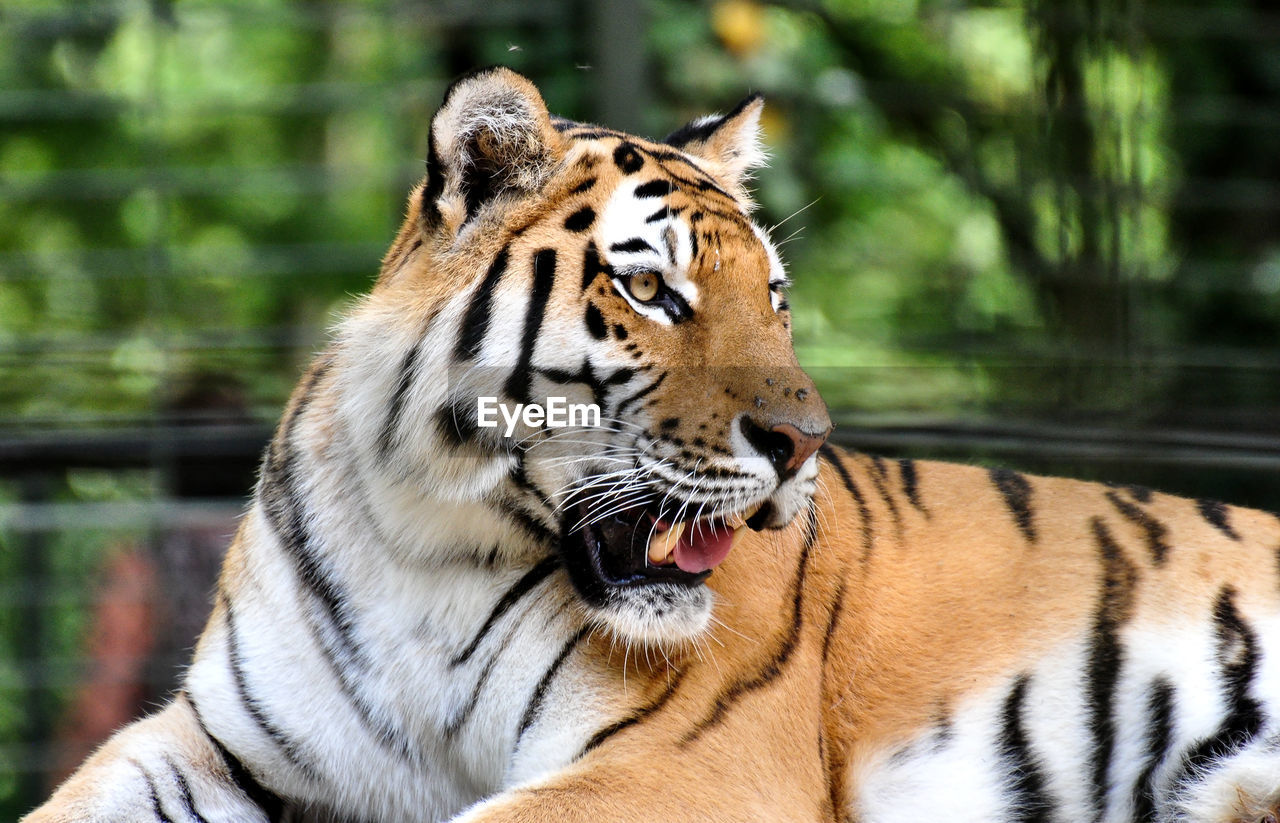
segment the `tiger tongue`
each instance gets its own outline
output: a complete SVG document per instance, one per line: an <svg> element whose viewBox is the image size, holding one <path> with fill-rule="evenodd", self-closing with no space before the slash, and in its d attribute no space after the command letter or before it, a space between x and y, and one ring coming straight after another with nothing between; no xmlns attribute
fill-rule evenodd
<svg viewBox="0 0 1280 823"><path fill-rule="evenodd" d="M718 566L727 556L733 544L734 529L724 524L710 526L704 523L699 523L687 529L680 537L674 549L673 554L676 565L683 571L696 574Z"/></svg>

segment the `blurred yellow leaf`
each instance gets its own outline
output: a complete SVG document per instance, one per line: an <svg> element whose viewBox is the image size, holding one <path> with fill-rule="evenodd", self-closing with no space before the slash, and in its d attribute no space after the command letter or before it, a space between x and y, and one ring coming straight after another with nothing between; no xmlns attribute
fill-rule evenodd
<svg viewBox="0 0 1280 823"><path fill-rule="evenodd" d="M760 4L746 0L723 0L712 5L711 22L714 32L728 50L736 56L745 56L758 50L765 40L765 29L763 9Z"/></svg>

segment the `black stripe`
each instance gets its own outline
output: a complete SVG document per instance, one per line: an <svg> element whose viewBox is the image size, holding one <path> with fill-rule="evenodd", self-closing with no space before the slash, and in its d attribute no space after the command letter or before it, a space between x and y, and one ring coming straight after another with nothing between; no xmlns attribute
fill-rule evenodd
<svg viewBox="0 0 1280 823"><path fill-rule="evenodd" d="M477 420L475 402L467 403L455 397L438 407L434 414L436 433L445 444L455 449L470 445L491 451L498 451L494 440L482 437Z"/></svg>
<svg viewBox="0 0 1280 823"><path fill-rule="evenodd" d="M1095 614L1085 680L1089 726L1092 739L1092 798L1098 820L1105 814L1111 762L1114 753L1115 735L1114 702L1120 671L1124 661L1124 651L1118 632L1132 616L1134 608L1134 589L1138 580L1137 571L1124 555L1099 517L1093 517L1091 524L1102 567L1102 580L1098 606Z"/></svg>
<svg viewBox="0 0 1280 823"><path fill-rule="evenodd" d="M265 708L250 691L241 655L233 610L228 598L220 592L219 597L223 605L226 626L228 657L237 696L251 718L259 728L280 750L289 762L314 781L317 777L314 767L302 759L295 741L268 716Z"/></svg>
<svg viewBox="0 0 1280 823"><path fill-rule="evenodd" d="M1028 480L1019 472L1004 468L989 469L989 476L1008 506L1018 527L1028 542L1035 542L1036 537L1031 500L1032 488Z"/></svg>
<svg viewBox="0 0 1280 823"><path fill-rule="evenodd" d="M422 189L420 197L420 212L423 222L427 228L433 229L439 226L442 219L437 200L442 196L445 172L444 165L440 157L435 130L430 128L428 136L428 148L425 166L426 182Z"/></svg>
<svg viewBox="0 0 1280 823"><path fill-rule="evenodd" d="M827 739L825 722L818 722L819 760L823 768L825 788L821 820L835 820L834 810L842 806L842 793L837 793L837 787L845 782L843 779L837 781L836 776L839 770ZM825 706L829 699L828 664L829 655L836 628L843 610L847 578L847 568L842 568L842 577L833 601L822 642L819 681L819 694ZM834 705L840 705L838 699Z"/></svg>
<svg viewBox="0 0 1280 823"><path fill-rule="evenodd" d="M619 416L625 412L630 405L638 403L645 397L660 387L667 377L668 372L664 371L657 378L628 397L620 402L614 416Z"/></svg>
<svg viewBox="0 0 1280 823"><path fill-rule="evenodd" d="M405 248L402 253L397 254L399 258L394 265L384 265L383 271L395 270L398 271L406 265L415 251L422 246L423 242L420 236ZM390 260L393 252L388 252L387 259ZM399 252L400 247L396 247L391 251Z"/></svg>
<svg viewBox="0 0 1280 823"><path fill-rule="evenodd" d="M661 179L656 179L640 185L635 188L634 192L634 196L638 198L651 198L669 195L674 189L673 183L669 180Z"/></svg>
<svg viewBox="0 0 1280 823"><path fill-rule="evenodd" d="M529 537L536 542L546 544L558 538L558 534L554 533L546 524L537 520L532 513L517 505L508 501L500 501L499 505L502 511L515 525L524 530Z"/></svg>
<svg viewBox="0 0 1280 823"><path fill-rule="evenodd" d="M624 385L628 383L637 376L634 369L626 367L620 367L606 375L602 375L599 381L602 390L605 394L610 387Z"/></svg>
<svg viewBox="0 0 1280 823"><path fill-rule="evenodd" d="M779 677L798 645L803 623L803 599L808 560L816 538L817 528L816 504L810 500L806 532L790 592L792 605L790 625L785 636L771 655L758 669L749 676L738 678L717 695L711 712L684 735L680 745L686 746L698 739L701 735L723 721L734 704L753 692L764 688Z"/></svg>
<svg viewBox="0 0 1280 823"><path fill-rule="evenodd" d="M838 623L843 611L847 585L846 580L842 579L835 595L830 615L822 643L821 659L825 667L829 654L830 648Z"/></svg>
<svg viewBox="0 0 1280 823"><path fill-rule="evenodd" d="M283 549L294 561L302 587L318 599L337 634L343 655L363 663L364 657L355 640L353 623L346 607L347 596L341 585L333 579L313 548L305 505L295 485L296 455L292 447L292 441L298 421L309 405L314 389L329 367L329 360L322 360L317 363L300 392L299 398L284 421L265 458L257 498Z"/></svg>
<svg viewBox="0 0 1280 823"><path fill-rule="evenodd" d="M189 695L180 692L177 699L185 699L189 706L200 730L212 744L226 767L232 783L238 787L250 801L265 813L271 823L276 823L281 820L284 812L285 802L280 796L260 784L240 760L215 736L209 731L202 718L196 705Z"/></svg>
<svg viewBox="0 0 1280 823"><path fill-rule="evenodd" d="M822 642L819 692L823 700L827 701L828 687L828 660L832 642L843 610L846 591L846 580L843 575L833 601ZM834 820L834 809L842 805L836 791L837 784L834 777L838 770L834 762L826 734L825 723L818 723L819 746L819 760L824 769L825 784L823 820Z"/></svg>
<svg viewBox="0 0 1280 823"><path fill-rule="evenodd" d="M1113 491L1107 491L1106 497L1120 514L1143 530L1154 565L1162 565L1165 561L1170 547L1166 539L1168 532L1164 524L1134 503L1126 501Z"/></svg>
<svg viewBox="0 0 1280 823"><path fill-rule="evenodd" d="M634 253L643 251L647 251L657 253L657 250L650 244L642 238L634 237L622 242L612 244L609 249L614 252Z"/></svg>
<svg viewBox="0 0 1280 823"><path fill-rule="evenodd" d="M749 222L736 207L732 210L719 208L706 202L699 202L697 211L692 214L697 214L697 221L690 215L690 224L702 221L707 218L717 218L724 224L723 229L739 232L745 237L754 235ZM720 240L720 229L702 231L703 239L718 244Z"/></svg>
<svg viewBox="0 0 1280 823"><path fill-rule="evenodd" d="M554 508L548 497L543 491L528 475L525 461L528 453L518 452L515 463L507 475L510 482L522 491L531 496L543 507L549 511Z"/></svg>
<svg viewBox="0 0 1280 823"><path fill-rule="evenodd" d="M612 278L613 272L612 267L603 262L594 241L588 243L584 255L582 283L582 289L586 290L594 281L599 274L604 274Z"/></svg>
<svg viewBox="0 0 1280 823"><path fill-rule="evenodd" d="M678 151L640 146L639 150L659 163L665 172L678 183L690 188L695 188L704 192L713 191L730 200L735 200L714 182L701 167L697 165L686 155ZM670 163L677 163L683 166L694 175L692 179L685 177L671 168Z"/></svg>
<svg viewBox="0 0 1280 823"><path fill-rule="evenodd" d="M735 204L740 202L704 174L702 171L690 166L695 172L694 177L687 177L676 172L667 165L663 165L663 170L670 176L677 187L687 190L695 190L705 193L714 193ZM749 230L749 224L745 218L728 211L721 212L730 223L737 227ZM656 153L649 152L656 160L673 160L683 163L689 162L685 158L675 154L667 154L660 156Z"/></svg>
<svg viewBox="0 0 1280 823"><path fill-rule="evenodd" d="M914 460L907 458L898 459L899 472L904 493L911 505L919 511L927 516L929 515L928 509L924 506L920 497L917 470Z"/></svg>
<svg viewBox="0 0 1280 823"><path fill-rule="evenodd" d="M1228 509L1226 505L1217 501L1200 499L1196 501L1199 513L1207 522L1233 540L1237 542L1241 539L1240 535L1233 529L1228 520Z"/></svg>
<svg viewBox="0 0 1280 823"><path fill-rule="evenodd" d="M417 766L421 766L422 750L406 734L403 729L395 725L389 717L373 708L352 682L351 674L339 664L327 638L312 624L310 628L318 644L322 646L324 658L341 692L349 701L357 717L367 732L376 742L402 759Z"/></svg>
<svg viewBox="0 0 1280 823"><path fill-rule="evenodd" d="M557 656L544 673L535 687L522 714L517 730L516 748L525 733L537 718L549 687L559 670L576 647L588 633L588 628L584 627L577 632L566 642Z"/></svg>
<svg viewBox="0 0 1280 823"><path fill-rule="evenodd" d="M1142 486L1128 485L1126 487L1130 494L1140 503L1147 503L1151 501L1153 494L1151 489Z"/></svg>
<svg viewBox="0 0 1280 823"><path fill-rule="evenodd" d="M390 451L398 431L403 411L404 402L417 370L425 340L437 312L433 310L428 317L422 331L402 360L398 372L398 376L385 419L377 441L377 450L380 457L386 458Z"/></svg>
<svg viewBox="0 0 1280 823"><path fill-rule="evenodd" d="M298 419L310 405L315 389L326 376L333 365L333 357L328 352L318 357L312 364L302 383L301 387L296 393L298 398L289 409L281 422L280 431L291 433Z"/></svg>
<svg viewBox="0 0 1280 823"><path fill-rule="evenodd" d="M663 708L679 688L688 670L684 669L675 672L669 679L663 691L656 699L625 717L597 731L587 742L575 760L580 759L618 733L645 720Z"/></svg>
<svg viewBox="0 0 1280 823"><path fill-rule="evenodd" d="M589 207L583 207L570 215L564 220L564 227L568 230L577 233L584 231L591 227L595 220L595 213L593 209Z"/></svg>
<svg viewBox="0 0 1280 823"><path fill-rule="evenodd" d="M505 592L495 605L479 630L466 647L451 660L451 666L459 666L471 658L484 638L503 615L522 598L560 566L559 558L553 555L545 558L531 568Z"/></svg>
<svg viewBox="0 0 1280 823"><path fill-rule="evenodd" d="M1230 586L1224 586L1215 602L1214 615L1218 644L1217 655L1221 671L1221 685L1228 712L1218 729L1211 735L1195 744L1183 757L1173 783L1180 790L1205 774L1221 761L1235 754L1254 740L1266 725L1266 717L1261 704L1250 694L1260 660L1257 635L1241 616L1235 604L1236 590Z"/></svg>
<svg viewBox="0 0 1280 823"><path fill-rule="evenodd" d="M704 220L706 216L700 209L693 209L688 216L688 222L690 229L690 239L692 246L692 250L691 255L693 259L698 259L698 232L695 230L698 224Z"/></svg>
<svg viewBox="0 0 1280 823"><path fill-rule="evenodd" d="M183 810L189 818L199 823L209 823L196 809L188 779L170 758L164 757L165 761L172 773L174 781L178 788L179 798L182 804Z"/></svg>
<svg viewBox="0 0 1280 823"><path fill-rule="evenodd" d="M999 743L999 750L1008 778L1009 804L1010 808L1008 820L1023 823L1046 823L1052 819L1054 805L1049 795L1041 768L1031 748L1023 725L1022 716L1029 680L1028 675L1021 675L1015 682L1004 704Z"/></svg>
<svg viewBox="0 0 1280 823"><path fill-rule="evenodd" d="M597 181L595 177L590 177L577 184L570 192L570 194L580 194L593 188Z"/></svg>
<svg viewBox="0 0 1280 823"><path fill-rule="evenodd" d="M585 313L585 323L589 332L593 338L599 340L604 339L607 335L607 327L602 314L597 306L593 303L588 303Z"/></svg>
<svg viewBox="0 0 1280 823"><path fill-rule="evenodd" d="M696 173L691 177L687 177L676 172L664 164L663 168L671 177L678 187L687 190L693 189L705 193L715 193L733 203L739 202L726 191L705 175L702 171L690 166ZM650 153L655 159L666 160L674 160L684 163L688 162L685 158L674 154L667 154L660 157L657 153ZM740 218L733 220L731 212L725 212L731 222L744 227L749 225L745 219Z"/></svg>
<svg viewBox="0 0 1280 823"><path fill-rule="evenodd" d="M656 210L645 219L645 224L650 224L673 217L680 214L684 208L683 206L672 207L668 204Z"/></svg>
<svg viewBox="0 0 1280 823"><path fill-rule="evenodd" d="M150 775L140 763L131 760L130 762L142 775L146 784L153 814L162 823L176 823L167 814L164 810L159 798L158 791L155 783Z"/></svg>
<svg viewBox="0 0 1280 823"><path fill-rule="evenodd" d="M503 655L511 639L512 631L504 638L501 646L489 657L474 684L468 700L455 716L450 719L443 727L443 734L447 741L453 739L461 729L465 725L476 709L481 694L488 682L499 660Z"/></svg>
<svg viewBox="0 0 1280 823"><path fill-rule="evenodd" d="M835 770L831 762L830 749L827 741L824 723L819 722L817 731L818 743L818 761L823 765L824 790L819 819L825 821L832 821L836 820L835 813L839 799L836 795L833 774Z"/></svg>
<svg viewBox="0 0 1280 823"><path fill-rule="evenodd" d="M519 358L506 383L506 393L518 402L529 403L532 357L548 301L554 285L556 266L556 250L547 248L535 253L533 259L533 280L526 311Z"/></svg>
<svg viewBox="0 0 1280 823"><path fill-rule="evenodd" d="M543 515L548 522L554 523L556 516L555 507L548 493L528 476L525 466L526 453L520 452L517 458L516 464L508 475L515 484L538 504L542 511L530 513Z"/></svg>
<svg viewBox="0 0 1280 823"><path fill-rule="evenodd" d="M1157 772L1167 756L1173 737L1173 724L1174 688L1165 678L1159 678L1152 684L1148 707L1149 723L1146 738L1147 749L1146 762L1135 783L1134 808L1133 820L1137 823L1156 823L1155 784Z"/></svg>
<svg viewBox="0 0 1280 823"><path fill-rule="evenodd" d="M1127 492L1136 502L1145 504L1150 503L1153 498L1153 494L1152 490L1146 487L1132 484L1123 484L1111 482L1106 482L1103 484L1112 489Z"/></svg>
<svg viewBox="0 0 1280 823"><path fill-rule="evenodd" d="M454 357L458 360L474 359L478 354L489 326L493 291L504 273L508 262L509 248L505 245L498 253L471 298L461 326Z"/></svg>
<svg viewBox="0 0 1280 823"><path fill-rule="evenodd" d="M862 563L866 563L870 558L872 551L874 538L871 513L863 495L848 471L839 458L833 447L825 443L819 447L819 452L836 471L840 477L845 488L853 498L858 508L861 520L861 528L863 547Z"/></svg>
<svg viewBox="0 0 1280 823"><path fill-rule="evenodd" d="M878 493L889 509L896 528L900 531L902 525L901 516L896 502L887 487L888 471L884 458L877 456L869 456L873 470L869 473Z"/></svg>
<svg viewBox="0 0 1280 823"><path fill-rule="evenodd" d="M661 141L676 148L682 148L691 143L705 141L727 122L742 113L746 107L762 99L760 94L752 94L741 101L727 114L719 116L711 116L704 122L692 121L668 135Z"/></svg>
<svg viewBox="0 0 1280 823"><path fill-rule="evenodd" d="M1229 722L1241 734L1230 735L1238 739L1254 737L1264 724L1261 704L1249 695L1260 659L1257 634L1242 617L1235 604L1236 590L1230 586L1224 586L1215 605L1214 619L1217 627L1219 644L1218 653L1222 669L1224 694L1233 708Z"/></svg>

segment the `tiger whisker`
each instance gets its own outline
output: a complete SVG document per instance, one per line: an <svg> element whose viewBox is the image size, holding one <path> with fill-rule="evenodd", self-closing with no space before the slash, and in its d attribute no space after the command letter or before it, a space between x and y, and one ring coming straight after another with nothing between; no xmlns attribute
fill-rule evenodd
<svg viewBox="0 0 1280 823"><path fill-rule="evenodd" d="M811 207L821 200L821 195L811 201L807 204L794 211L789 215L773 225L766 230L766 234L772 236L773 232L784 224Z"/></svg>

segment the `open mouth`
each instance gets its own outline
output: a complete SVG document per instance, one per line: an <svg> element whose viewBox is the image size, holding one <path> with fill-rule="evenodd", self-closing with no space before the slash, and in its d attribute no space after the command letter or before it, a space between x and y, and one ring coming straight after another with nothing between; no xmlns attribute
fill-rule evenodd
<svg viewBox="0 0 1280 823"><path fill-rule="evenodd" d="M760 529L768 517L770 504L765 501L728 516L679 519L679 506L661 507L651 502L616 511L609 511L609 506L581 504L567 509L562 527L561 551L573 582L588 601L603 602L611 589L669 583L693 586L704 581L727 556L744 528ZM593 515L603 509L609 513L602 516Z"/></svg>

